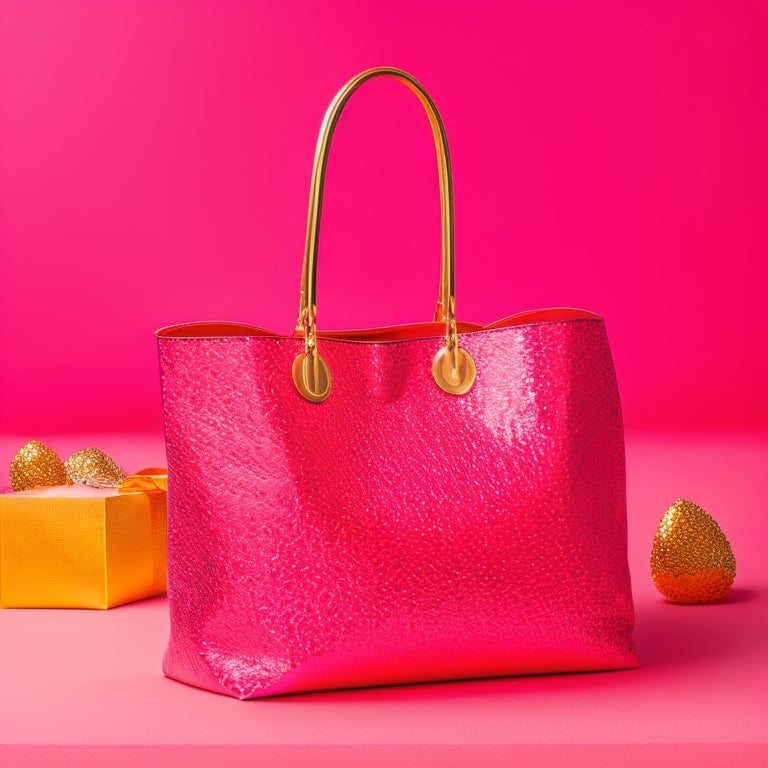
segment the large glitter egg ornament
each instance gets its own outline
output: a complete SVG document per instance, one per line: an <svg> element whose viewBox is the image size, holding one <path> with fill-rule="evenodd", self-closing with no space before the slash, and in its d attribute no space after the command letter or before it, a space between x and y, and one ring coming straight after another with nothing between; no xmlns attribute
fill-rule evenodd
<svg viewBox="0 0 768 768"><path fill-rule="evenodd" d="M651 571L653 580L659 592L674 603L710 603L724 598L732 587L736 571L735 560L730 544L715 520L699 506L684 499L678 499L665 513L657 529L651 555Z"/></svg>
<svg viewBox="0 0 768 768"><path fill-rule="evenodd" d="M64 464L59 457L53 450L36 440L32 440L22 447L17 453L12 460L9 471L12 489L16 492L22 491L37 487L67 485L71 483Z"/></svg>

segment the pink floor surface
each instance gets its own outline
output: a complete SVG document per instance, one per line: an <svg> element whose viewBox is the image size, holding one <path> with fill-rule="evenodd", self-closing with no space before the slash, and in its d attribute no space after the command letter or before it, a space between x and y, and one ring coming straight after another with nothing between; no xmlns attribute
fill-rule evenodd
<svg viewBox="0 0 768 768"><path fill-rule="evenodd" d="M768 765L768 532L768 435L757 433L678 434L637 432L628 434L629 551L637 615L636 638L642 668L626 672L490 680L320 693L242 703L162 678L160 664L168 632L167 600L156 598L107 611L0 610L0 766L191 766L195 765L376 766L627 765L631 766ZM654 589L647 565L654 532L664 510L680 495L699 503L716 518L733 545L737 563L737 580L727 600L712 606L678 606L667 603ZM106 435L86 440L114 454L129 471L163 463L163 441L155 436ZM63 454L85 446L79 437L37 436ZM9 458L27 438L0 437L1 456Z"/></svg>

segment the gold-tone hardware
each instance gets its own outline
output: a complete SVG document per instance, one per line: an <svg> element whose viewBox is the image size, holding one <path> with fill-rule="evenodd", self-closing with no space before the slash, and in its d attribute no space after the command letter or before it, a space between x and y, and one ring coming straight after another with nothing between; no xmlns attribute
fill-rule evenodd
<svg viewBox="0 0 768 768"><path fill-rule="evenodd" d="M474 383L476 375L476 368L471 356L468 352L454 343L440 348L433 361L432 372L436 383L446 393L459 395L464 394L470 390Z"/></svg>
<svg viewBox="0 0 768 768"><path fill-rule="evenodd" d="M470 388L474 379L474 366L469 355L458 350L458 337L456 333L454 286L454 231L453 186L450 159L444 125L433 101L422 85L410 75L399 69L382 67L366 70L348 82L336 95L327 110L321 127L316 149L311 180L304 259L302 272L299 310L296 331L305 335L305 358L316 356L316 279L320 224L325 176L332 138L343 108L354 92L366 81L378 76L391 77L408 87L416 96L427 114L432 131L437 159L441 209L442 253L439 295L434 320L445 323L447 344L446 351L453 351L448 366L448 378L443 381L435 374L436 381L447 392L461 394ZM326 398L330 387L330 377L327 378L327 387L306 386L305 374L297 375L298 358L294 365L294 379L299 390L304 396L317 403ZM436 357L435 366L442 371L446 366L442 363L438 366ZM460 384L452 383L457 376L462 380ZM316 396L318 391L324 391L323 397ZM299 366L303 372L307 361ZM325 366L318 353L317 359Z"/></svg>
<svg viewBox="0 0 768 768"><path fill-rule="evenodd" d="M329 370L326 363L312 344L310 352L306 352L297 356L293 363L292 372L294 383L301 395L309 401L318 403L324 401L330 393L331 381Z"/></svg>

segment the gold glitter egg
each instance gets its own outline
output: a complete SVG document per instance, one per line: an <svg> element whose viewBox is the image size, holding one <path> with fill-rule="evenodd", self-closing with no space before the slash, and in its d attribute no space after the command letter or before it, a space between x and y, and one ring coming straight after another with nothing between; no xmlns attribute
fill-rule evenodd
<svg viewBox="0 0 768 768"><path fill-rule="evenodd" d="M685 499L678 499L665 513L657 529L651 555L651 572L656 588L669 600L676 603L710 603L721 599L727 595L734 581L736 570L735 560L730 544L715 520L699 506Z"/></svg>
<svg viewBox="0 0 768 768"><path fill-rule="evenodd" d="M9 471L12 489L17 492L43 486L71 485L64 463L53 450L36 440L32 440L22 447L17 453L12 460Z"/></svg>
<svg viewBox="0 0 768 768"><path fill-rule="evenodd" d="M65 462L66 470L72 482L101 488L116 487L125 479L125 474L111 458L96 448L88 448L75 453Z"/></svg>

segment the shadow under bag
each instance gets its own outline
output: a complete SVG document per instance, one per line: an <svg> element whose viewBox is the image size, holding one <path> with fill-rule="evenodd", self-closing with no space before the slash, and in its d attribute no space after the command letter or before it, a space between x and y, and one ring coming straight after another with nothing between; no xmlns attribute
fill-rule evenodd
<svg viewBox="0 0 768 768"><path fill-rule="evenodd" d="M180 681L242 699L311 690L447 679L636 667L632 638L633 610L627 559L623 424L613 364L602 318L585 310L553 309L516 314L485 327L455 320L452 180L444 127L429 94L408 73L381 67L360 73L337 94L323 121L314 164L298 324L292 336L281 336L255 327L223 322L178 325L158 331L169 475L168 587L172 631L164 662L164 673ZM323 332L316 327L316 268L323 183L332 134L345 103L362 82L385 75L405 84L423 104L434 133L440 180L443 243L439 301L434 322L353 332Z"/></svg>

